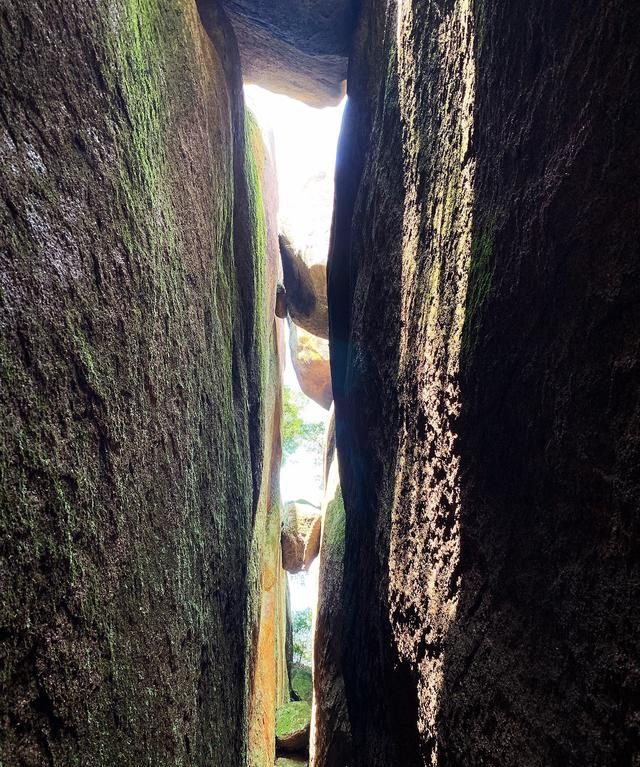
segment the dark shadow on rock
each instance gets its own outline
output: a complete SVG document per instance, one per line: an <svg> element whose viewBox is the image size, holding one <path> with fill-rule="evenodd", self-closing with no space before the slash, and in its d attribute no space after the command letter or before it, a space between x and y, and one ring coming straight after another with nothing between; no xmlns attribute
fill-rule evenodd
<svg viewBox="0 0 640 767"><path fill-rule="evenodd" d="M462 349L460 443L462 487L458 611L447 638L438 730L441 762L447 765L632 765L639 751L640 531L637 506L640 495L638 330L640 326L640 220L637 197L640 180L640 144L637 132L640 20L637 4L629 1L573 4L482 1L475 4L476 53L475 154L477 160L470 274Z"/></svg>
<svg viewBox="0 0 640 767"><path fill-rule="evenodd" d="M344 581L344 649L343 668L353 740L352 765L418 765L418 747L416 683L406 668L399 663L389 625L386 591L386 565L388 558L390 520L378 510L385 507L379 500L393 488L394 467L387 458L398 424L395 384L398 364L402 219L401 199L386 192L402 188L402 159L395 76L387 78L386 61L378 61L374 73L352 70L349 75L350 88L339 145L336 172L336 194L332 240L328 267L329 313L332 376L336 415L336 440L340 457L340 475L346 510ZM389 128L394 132L391 140L374 148L370 146L373 122L382 116L372 110L364 81L368 76L391 105ZM371 30L371 39L379 43L384 29ZM382 358L374 353L380 348L389 353ZM384 96L388 81L392 89Z"/></svg>

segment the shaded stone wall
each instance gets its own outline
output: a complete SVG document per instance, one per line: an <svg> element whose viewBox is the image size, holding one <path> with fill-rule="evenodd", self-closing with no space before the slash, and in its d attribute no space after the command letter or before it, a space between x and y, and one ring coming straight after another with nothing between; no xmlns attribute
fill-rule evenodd
<svg viewBox="0 0 640 767"><path fill-rule="evenodd" d="M638 142L639 10L629 0L572 4L447 0L441 3L364 1L349 73L349 96L338 156L333 245L329 265L330 338L338 452L346 515L344 583L344 673L356 765L631 765L638 752L640 545L637 511L639 491L639 289Z"/></svg>
<svg viewBox="0 0 640 767"><path fill-rule="evenodd" d="M274 364L273 307L266 305L265 224L245 137L238 56L232 32L214 2L201 4L202 21L194 4L180 0L121 0L84 4L32 0L4 3L0 15L0 176L0 641L1 645L0 760L5 765L245 765L247 737L248 663L252 658L251 618L259 601L253 576L247 577L265 457L266 388Z"/></svg>
<svg viewBox="0 0 640 767"><path fill-rule="evenodd" d="M351 765L351 739L342 668L345 621L342 596L344 563L345 511L340 485L332 411L326 435L322 534L320 550L317 605L314 618L313 679L314 690L310 739L310 763L314 765Z"/></svg>

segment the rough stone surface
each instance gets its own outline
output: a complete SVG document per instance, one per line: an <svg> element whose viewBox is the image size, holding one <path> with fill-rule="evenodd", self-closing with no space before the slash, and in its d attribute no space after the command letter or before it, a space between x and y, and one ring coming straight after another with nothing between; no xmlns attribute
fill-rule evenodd
<svg viewBox="0 0 640 767"><path fill-rule="evenodd" d="M344 672L356 765L522 765L630 765L637 762L639 733L640 560L639 499L640 281L639 148L640 10L632 0L571 4L496 0L396 3L364 0L349 77L349 95L338 158L334 242L329 265L330 340L340 469L346 513L344 586Z"/></svg>
<svg viewBox="0 0 640 767"><path fill-rule="evenodd" d="M262 483L254 522L250 566L252 592L260 596L253 601L250 622L252 641L250 660L250 692L248 746L248 767L272 767L275 751L275 716L277 707L290 700L286 653L287 609L287 582L281 559L280 530L281 504L279 478L282 456L281 439L282 383L285 344L283 323L275 318L276 287L281 276L277 231L278 195L274 164L257 124L251 115L247 115L247 139L255 159L253 174L262 204L265 240L264 331L270 342L263 398L265 434Z"/></svg>
<svg viewBox="0 0 640 767"><path fill-rule="evenodd" d="M294 370L300 387L304 394L329 411L333 398L331 384L331 377L329 355L329 346L326 340L310 334L302 328L298 328L292 323L289 328L289 346Z"/></svg>
<svg viewBox="0 0 640 767"><path fill-rule="evenodd" d="M291 678L291 688L299 700L304 700L311 704L313 695L312 672L310 668L301 664L294 664L292 669Z"/></svg>
<svg viewBox="0 0 640 767"><path fill-rule="evenodd" d="M290 502L285 505L282 522L281 533L282 559L284 569L291 573L296 573L307 569L318 554L322 521L320 512L315 508L303 503Z"/></svg>
<svg viewBox="0 0 640 767"><path fill-rule="evenodd" d="M275 762L275 767L308 767L308 763L307 759L303 757L298 758L278 757Z"/></svg>
<svg viewBox="0 0 640 767"><path fill-rule="evenodd" d="M264 224L251 154L246 151L239 65L232 34L212 2L206 8L207 37L194 4L180 0L118 0L84 3L31 0L3 3L0 15L0 171L2 179L0 214L0 761L5 767L141 765L246 765L247 665L253 647L247 620L257 599L247 574L262 479L264 398L274 313L261 304L264 285Z"/></svg>
<svg viewBox="0 0 640 767"><path fill-rule="evenodd" d="M308 265L301 254L286 235L280 235L279 240L287 302L287 309L294 323L311 334L320 338L328 339L328 318L326 272L326 265L317 263Z"/></svg>
<svg viewBox="0 0 640 767"><path fill-rule="evenodd" d="M337 104L344 94L344 82L347 70L347 61L354 18L353 0L223 0L234 27L240 48L244 78L273 91L283 93L317 107Z"/></svg>
<svg viewBox="0 0 640 767"><path fill-rule="evenodd" d="M288 752L299 752L308 751L311 708L307 701L294 701L278 708L276 719L276 747L278 751Z"/></svg>
<svg viewBox="0 0 640 767"><path fill-rule="evenodd" d="M314 699L310 739L311 764L336 767L346 767L351 764L351 737L345 692L342 664L344 621L342 594L344 559L345 511L339 481L337 456L329 429L327 442L330 452L323 504L323 525L319 567L317 607L314 618L313 682L314 686Z"/></svg>

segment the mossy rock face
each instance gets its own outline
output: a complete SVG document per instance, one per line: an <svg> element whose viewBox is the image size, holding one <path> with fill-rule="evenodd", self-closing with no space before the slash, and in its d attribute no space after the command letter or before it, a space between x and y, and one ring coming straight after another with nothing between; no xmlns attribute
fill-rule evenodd
<svg viewBox="0 0 640 767"><path fill-rule="evenodd" d="M311 669L302 665L295 664L292 669L291 688L295 692L301 701L305 701L311 704L313 693L313 686Z"/></svg>
<svg viewBox="0 0 640 767"><path fill-rule="evenodd" d="M186 0L112 0L61 7L51 0L5 5L0 16L2 46L0 156L3 200L0 211L0 628L2 638L0 764L129 765L244 764L246 748L246 683L238 669L246 668L251 639L246 617L258 594L247 573L262 470L265 371L271 355L260 335L267 313L263 299L264 239L257 182L242 159L244 140L239 66L233 64L236 45L212 3L208 28L216 44L209 42L195 4Z"/></svg>
<svg viewBox="0 0 640 767"><path fill-rule="evenodd" d="M298 701L283 705L277 710L276 719L276 745L278 749L287 752L299 752L307 749L309 744L309 738L311 714L311 707L307 701Z"/></svg>
<svg viewBox="0 0 640 767"><path fill-rule="evenodd" d="M275 762L275 767L308 767L308 762L306 758L300 758L278 757Z"/></svg>

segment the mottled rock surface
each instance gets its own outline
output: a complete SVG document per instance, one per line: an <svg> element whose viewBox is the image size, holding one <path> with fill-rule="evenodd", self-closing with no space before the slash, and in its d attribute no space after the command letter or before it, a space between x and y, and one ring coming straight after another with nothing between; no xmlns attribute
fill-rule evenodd
<svg viewBox="0 0 640 767"><path fill-rule="evenodd" d="M303 757L297 758L282 757L278 757L275 762L275 767L308 767L308 763L307 759Z"/></svg>
<svg viewBox="0 0 640 767"><path fill-rule="evenodd" d="M304 394L321 406L329 410L333 399L329 355L329 346L327 340L313 335L292 323L289 327L289 345L293 367L300 387Z"/></svg>
<svg viewBox="0 0 640 767"><path fill-rule="evenodd" d="M287 308L293 322L311 334L324 339L328 338L328 315L326 273L326 265L317 263L308 265L303 256L286 235L281 234L279 238L283 272L284 286L286 290Z"/></svg>
<svg viewBox="0 0 640 767"><path fill-rule="evenodd" d="M313 695L312 673L311 668L301 664L293 664L291 675L291 688L299 700L303 700L311 703Z"/></svg>
<svg viewBox="0 0 640 767"><path fill-rule="evenodd" d="M0 761L5 767L141 765L246 765L248 663L254 650L247 620L257 602L253 576L247 577L264 460L265 389L273 347L273 308L266 305L265 231L254 158L246 146L239 63L232 34L214 3L207 4L207 35L193 3L176 0L117 0L82 4L33 0L3 4L0 16L0 170L2 181L0 212Z"/></svg>
<svg viewBox="0 0 640 767"><path fill-rule="evenodd" d="M347 61L355 14L352 0L222 0L233 23L241 53L244 78L275 92L283 93L317 107L337 104L344 94L344 83L347 72Z"/></svg>
<svg viewBox="0 0 640 767"><path fill-rule="evenodd" d="M289 752L300 752L308 750L311 708L307 701L294 701L279 707L276 716L276 747L278 751Z"/></svg>
<svg viewBox="0 0 640 767"><path fill-rule="evenodd" d="M330 338L338 449L346 516L344 587L344 673L356 765L521 765L632 765L638 754L640 610L640 457L639 365L640 291L639 143L640 11L633 0L573 3L450 0L401 4L365 0L350 67L349 93L338 159L334 243L329 265Z"/></svg>
<svg viewBox="0 0 640 767"><path fill-rule="evenodd" d="M323 526L320 555L317 604L314 620L313 682L314 686L314 699L310 739L311 764L335 767L346 767L351 764L351 737L342 666L343 638L345 628L342 593L344 561L345 511L339 481L338 464L331 428L328 432L328 454L323 505Z"/></svg>
<svg viewBox="0 0 640 767"><path fill-rule="evenodd" d="M307 569L319 553L322 518L320 512L315 507L299 502L290 502L285 505L282 522L281 531L282 560L284 569L293 574Z"/></svg>
<svg viewBox="0 0 640 767"><path fill-rule="evenodd" d="M269 366L264 380L263 399L265 433L262 482L253 526L250 567L251 578L250 591L258 596L252 601L249 619L252 642L248 661L250 691L247 767L272 767L275 750L275 715L277 707L290 700L286 653L287 611L287 580L282 565L280 538L281 503L279 477L282 456L281 439L282 383L285 344L283 323L275 318L276 285L281 275L277 231L278 197L274 163L257 124L251 115L247 114L247 138L254 160L251 175L262 207L255 210L263 220L265 237L263 302L266 309L264 317L266 336L269 340L268 358Z"/></svg>

